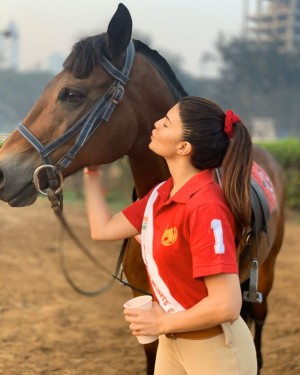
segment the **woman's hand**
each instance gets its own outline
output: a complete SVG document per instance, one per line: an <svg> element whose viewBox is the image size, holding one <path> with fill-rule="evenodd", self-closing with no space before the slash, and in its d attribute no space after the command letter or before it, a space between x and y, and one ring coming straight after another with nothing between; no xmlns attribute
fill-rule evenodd
<svg viewBox="0 0 300 375"><path fill-rule="evenodd" d="M124 309L125 320L130 323L129 327L133 335L136 336L142 335L147 336L156 336L160 335L164 333L164 320L166 313L164 312L156 301L154 301L152 308L148 310L138 309Z"/></svg>
<svg viewBox="0 0 300 375"><path fill-rule="evenodd" d="M84 167L83 172L84 175L100 175L100 167L96 165L92 165Z"/></svg>

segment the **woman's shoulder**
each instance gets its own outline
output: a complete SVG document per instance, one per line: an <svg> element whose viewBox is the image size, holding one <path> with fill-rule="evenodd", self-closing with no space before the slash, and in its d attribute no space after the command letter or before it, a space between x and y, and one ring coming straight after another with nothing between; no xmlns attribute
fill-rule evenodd
<svg viewBox="0 0 300 375"><path fill-rule="evenodd" d="M190 203L191 204L196 205L200 205L198 206L209 204L223 203L227 202L225 200L224 192L220 185L216 182L215 181L211 181L211 182L207 184L200 189L194 192L195 193L191 196Z"/></svg>
<svg viewBox="0 0 300 375"><path fill-rule="evenodd" d="M211 182L213 183L208 184L201 189L195 192L187 203L187 213L190 214L194 211L194 215L197 212L205 216L208 212L212 213L219 214L231 215L231 211L225 199L224 192L220 186L215 182Z"/></svg>

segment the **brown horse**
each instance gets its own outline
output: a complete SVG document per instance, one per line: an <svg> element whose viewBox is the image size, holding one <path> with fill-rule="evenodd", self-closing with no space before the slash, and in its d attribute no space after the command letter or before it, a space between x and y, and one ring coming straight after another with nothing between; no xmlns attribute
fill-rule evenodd
<svg viewBox="0 0 300 375"><path fill-rule="evenodd" d="M12 206L23 206L32 204L37 199L37 192L33 182L33 176L36 169L45 163L55 166L42 169L38 175L39 186L43 189L49 185L46 172L55 177L62 174L64 178L90 164L106 164L116 160L125 155L128 156L137 196L142 197L156 184L166 179L169 175L165 162L148 149L148 145L152 128L155 121L164 116L180 97L187 95L167 63L159 54L140 41L131 41L132 23L128 9L120 4L108 27L107 32L81 40L74 47L64 64L64 69L52 79L21 125L11 135L6 141L0 152L0 199L7 202ZM277 203L268 220L268 237L262 232L257 240L258 247L259 279L258 289L263 293L263 302L251 304L247 308L248 317L255 321L255 340L260 368L262 363L261 354L261 332L267 313L267 297L272 287L275 261L281 246L283 234L283 187L280 169L275 160L263 150L255 149L255 160L267 173L273 184L277 198ZM123 264L125 273L130 284L148 291L148 282L139 246L135 239L130 238ZM144 346L147 357L147 374L153 374L157 343ZM249 265L241 277L242 282L249 271Z"/></svg>

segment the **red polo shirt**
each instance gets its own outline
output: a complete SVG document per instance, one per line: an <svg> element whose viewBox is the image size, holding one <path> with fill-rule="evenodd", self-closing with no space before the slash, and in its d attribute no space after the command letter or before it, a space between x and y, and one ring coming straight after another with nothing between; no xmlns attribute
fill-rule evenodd
<svg viewBox="0 0 300 375"><path fill-rule="evenodd" d="M221 273L238 273L236 257L234 221L233 216L225 201L223 191L214 180L212 170L205 170L192 177L173 197L169 198L173 183L173 178L168 179L158 190L158 195L153 206L153 221L154 225L153 246L153 255L161 277L169 289L173 297L185 308L189 308L208 295L203 277ZM125 209L123 213L139 232L141 230L145 208L151 191L146 196Z"/></svg>

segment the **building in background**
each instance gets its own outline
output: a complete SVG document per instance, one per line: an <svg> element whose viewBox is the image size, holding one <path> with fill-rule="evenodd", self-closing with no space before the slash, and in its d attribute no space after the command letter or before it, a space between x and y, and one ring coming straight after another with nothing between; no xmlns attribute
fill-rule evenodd
<svg viewBox="0 0 300 375"><path fill-rule="evenodd" d="M6 69L19 70L19 48L20 50L19 41L19 34L18 29L15 23L12 20L4 30L0 30L0 69Z"/></svg>
<svg viewBox="0 0 300 375"><path fill-rule="evenodd" d="M274 118L270 117L258 117L254 116L251 120L251 133L252 139L254 142L261 141L273 141L277 139L278 138L276 121Z"/></svg>
<svg viewBox="0 0 300 375"><path fill-rule="evenodd" d="M250 0L244 0L244 31L247 36L254 35L257 39L262 41L273 40L277 40L280 45L280 51L285 52L289 52L296 48L300 48L300 0L256 0L256 8L253 12L253 1L250 5ZM250 11L250 6L252 7Z"/></svg>

